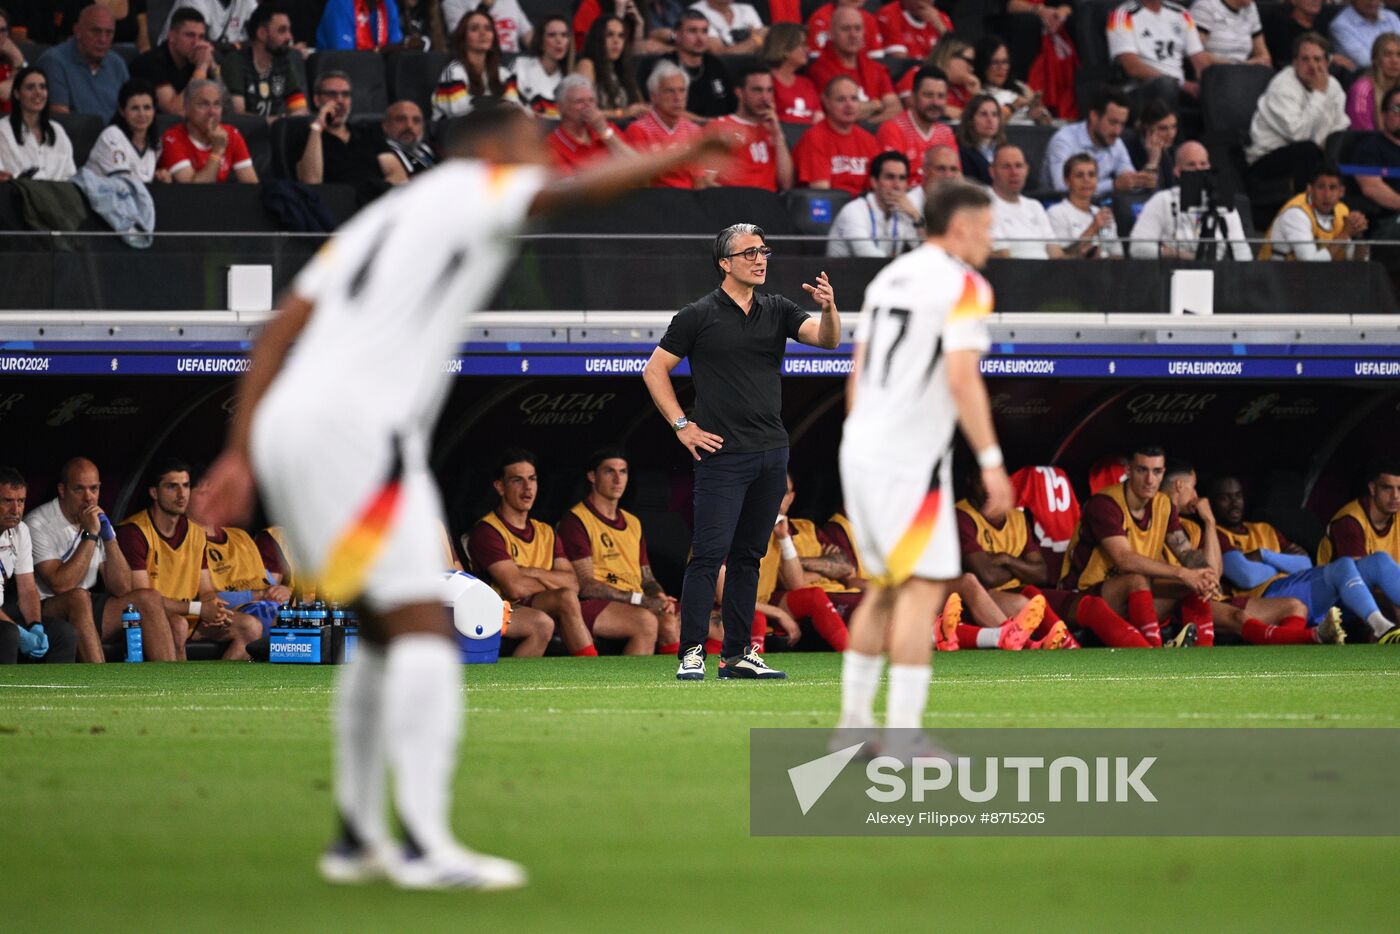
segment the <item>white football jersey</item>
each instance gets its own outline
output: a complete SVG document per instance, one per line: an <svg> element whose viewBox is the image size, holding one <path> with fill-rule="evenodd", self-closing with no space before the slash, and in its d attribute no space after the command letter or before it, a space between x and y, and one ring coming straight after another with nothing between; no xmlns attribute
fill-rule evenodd
<svg viewBox="0 0 1400 934"><path fill-rule="evenodd" d="M1182 6L1167 0L1156 13L1137 2L1124 3L1111 12L1107 26L1107 42L1110 59L1125 53L1135 53L1156 70L1179 81L1184 80L1184 60L1203 51L1204 47L1190 13Z"/></svg>
<svg viewBox="0 0 1400 934"><path fill-rule="evenodd" d="M546 177L538 167L501 167L470 160L450 160L367 207L329 241L298 275L291 288L294 294L315 304L310 319L270 394L290 391L304 405L316 401L357 412L365 426L394 432L430 431L449 384L444 371L463 336L470 315L491 298L516 251L511 238L521 230L532 201Z"/></svg>
<svg viewBox="0 0 1400 934"><path fill-rule="evenodd" d="M926 244L888 264L867 288L856 339L866 349L854 405L845 422L841 458L869 463L887 471L927 473L949 449L958 419L948 382L944 355L952 350L985 353L991 345L986 321L994 303L991 286L975 271L937 246Z"/></svg>

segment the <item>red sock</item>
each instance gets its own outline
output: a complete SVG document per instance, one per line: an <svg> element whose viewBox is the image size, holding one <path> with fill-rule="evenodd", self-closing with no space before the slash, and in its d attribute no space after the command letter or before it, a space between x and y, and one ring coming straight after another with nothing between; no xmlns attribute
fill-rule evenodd
<svg viewBox="0 0 1400 934"><path fill-rule="evenodd" d="M1180 607L1183 625L1187 623L1195 624L1197 634L1196 645L1202 647L1209 647L1214 645L1214 634L1212 610L1210 604L1198 595L1193 595L1183 600Z"/></svg>
<svg viewBox="0 0 1400 934"><path fill-rule="evenodd" d="M1140 590L1129 593L1127 601L1128 620L1139 631L1150 646L1158 647L1162 645L1159 621L1155 609L1151 592L1147 590Z"/></svg>
<svg viewBox="0 0 1400 934"><path fill-rule="evenodd" d="M763 613L756 610L751 623L751 644L754 650L760 653L764 650L768 625L767 618Z"/></svg>
<svg viewBox="0 0 1400 934"><path fill-rule="evenodd" d="M591 644L575 652L571 653L573 657L597 657L598 653L595 645Z"/></svg>
<svg viewBox="0 0 1400 934"><path fill-rule="evenodd" d="M1095 634L1107 647L1140 648L1151 647L1143 635L1109 607L1100 597L1086 596L1080 600L1077 610L1077 622Z"/></svg>
<svg viewBox="0 0 1400 934"><path fill-rule="evenodd" d="M1298 616L1290 616L1284 618L1280 625L1286 628L1306 628L1308 620L1304 617Z"/></svg>
<svg viewBox="0 0 1400 934"><path fill-rule="evenodd" d="M1311 644L1315 642L1312 631L1306 627L1306 620L1303 628L1292 625L1268 625L1257 619L1249 618L1243 623L1242 634L1243 639L1251 644L1262 645Z"/></svg>
<svg viewBox="0 0 1400 934"><path fill-rule="evenodd" d="M680 642L675 642L657 646L656 653L660 655L674 655L679 652Z"/></svg>
<svg viewBox="0 0 1400 934"><path fill-rule="evenodd" d="M788 593L787 598L788 607L793 616L798 618L805 617L809 618L817 632L834 649L840 653L846 650L848 639L848 629L824 591L817 587L807 587Z"/></svg>
<svg viewBox="0 0 1400 934"><path fill-rule="evenodd" d="M704 646L705 650L707 654L719 655L722 651L722 641L718 639L707 639Z"/></svg>
<svg viewBox="0 0 1400 934"><path fill-rule="evenodd" d="M1047 598L1043 617L1040 624L1030 637L1033 640L1043 639L1049 632L1061 619L1050 606ZM1031 598L1044 595L1040 589L1032 585L1028 585L1021 590L1021 595Z"/></svg>

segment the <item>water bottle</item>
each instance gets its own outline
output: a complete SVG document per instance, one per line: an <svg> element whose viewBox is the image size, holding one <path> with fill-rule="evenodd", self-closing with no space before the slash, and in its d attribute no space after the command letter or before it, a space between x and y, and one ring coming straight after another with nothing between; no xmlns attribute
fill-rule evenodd
<svg viewBox="0 0 1400 934"><path fill-rule="evenodd" d="M328 624L328 616L326 606L324 603L318 600L312 606L310 610L306 611L306 619L305 623L307 627L319 630L324 629Z"/></svg>
<svg viewBox="0 0 1400 934"><path fill-rule="evenodd" d="M347 612L337 603L332 602L330 605L330 615L331 625L333 629L343 631L347 622Z"/></svg>
<svg viewBox="0 0 1400 934"><path fill-rule="evenodd" d="M285 604L278 608L278 627L284 629L294 628L295 623L294 614L294 610L290 604Z"/></svg>
<svg viewBox="0 0 1400 934"><path fill-rule="evenodd" d="M122 624L126 641L126 656L125 661L129 663L140 663L144 661L141 621L141 616L132 603L128 604L121 616Z"/></svg>

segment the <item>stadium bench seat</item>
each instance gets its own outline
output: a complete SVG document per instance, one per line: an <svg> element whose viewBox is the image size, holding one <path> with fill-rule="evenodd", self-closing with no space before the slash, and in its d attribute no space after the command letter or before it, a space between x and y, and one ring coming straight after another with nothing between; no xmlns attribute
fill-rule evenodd
<svg viewBox="0 0 1400 934"><path fill-rule="evenodd" d="M226 647L223 643L201 640L191 640L186 643L186 656L189 661L215 661L221 659ZM109 663L120 663L125 661L126 648L124 638L102 642L104 658Z"/></svg>
<svg viewBox="0 0 1400 934"><path fill-rule="evenodd" d="M387 65L388 90L391 101L410 100L417 104L423 112L426 119L431 119L431 98L439 76L451 58L450 54L445 51L400 51L388 57Z"/></svg>
<svg viewBox="0 0 1400 934"><path fill-rule="evenodd" d="M374 51L323 51L315 53L307 62L307 77L309 89L314 88L317 74L327 71L338 70L349 74L352 86L352 113L383 113L388 103L388 97L384 57Z"/></svg>
<svg viewBox="0 0 1400 934"><path fill-rule="evenodd" d="M1209 144L1246 145L1249 140L1249 128L1260 97L1275 74L1269 67L1260 65L1214 65L1205 71L1201 81L1201 95L1205 140Z"/></svg>
<svg viewBox="0 0 1400 934"><path fill-rule="evenodd" d="M237 114L230 111L224 114L224 122L236 128L243 137L247 145L259 179L264 179L270 177L272 157L271 152L271 133L266 118L257 114Z"/></svg>
<svg viewBox="0 0 1400 934"><path fill-rule="evenodd" d="M1050 140L1058 128L1051 126L1042 126L1031 124L1008 124L1005 129L1008 142L1019 147L1022 151L1028 168L1027 187L1027 194L1036 197L1045 155Z"/></svg>
<svg viewBox="0 0 1400 934"><path fill-rule="evenodd" d="M805 131L810 128L809 125L785 122L781 124L785 141L787 144L790 152L795 148L798 142Z"/></svg>
<svg viewBox="0 0 1400 934"><path fill-rule="evenodd" d="M62 126L69 138L73 149L74 166L80 171L85 164L92 148L105 126L107 121L95 115L71 113L56 113L52 115L54 121Z"/></svg>
<svg viewBox="0 0 1400 934"><path fill-rule="evenodd" d="M133 43L114 43L111 48L112 52L118 54L128 66L138 53L137 46Z"/></svg>

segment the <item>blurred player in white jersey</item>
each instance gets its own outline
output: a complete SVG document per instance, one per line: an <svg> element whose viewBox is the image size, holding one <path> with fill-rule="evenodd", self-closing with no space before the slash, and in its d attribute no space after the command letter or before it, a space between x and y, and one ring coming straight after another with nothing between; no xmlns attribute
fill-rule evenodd
<svg viewBox="0 0 1400 934"><path fill-rule="evenodd" d="M326 592L362 606L361 648L337 684L335 788L341 835L321 857L321 873L332 882L361 882L386 877L405 888L511 888L525 883L524 869L512 862L471 852L456 841L449 824L449 794L462 718L461 666L442 592L441 504L427 464L427 442L450 383L442 371L464 333L469 314L491 298L515 251L511 239L531 217L601 202L683 165L718 165L724 144L712 138L659 154L606 164L564 182L550 183L538 123L513 107L478 110L449 128L448 151L454 158L358 214L300 273L252 352L226 450L209 474L219 525L234 523L251 511L254 472L266 504L286 532L292 553ZM401 850L394 846L385 811L386 777L394 771L394 808L406 836Z"/></svg>
<svg viewBox="0 0 1400 934"><path fill-rule="evenodd" d="M997 442L979 360L990 344L985 322L992 309L992 289L976 271L991 253L991 201L983 189L959 182L947 182L931 190L925 209L927 243L888 264L868 286L856 338L855 364L848 382L848 411L839 455L846 507L871 584L851 620L849 644L843 660L841 728L874 729L873 702L878 689L886 644L890 663L886 730L921 727L931 676L929 622L943 604L950 582L962 574L951 477L953 434L959 425L977 456L987 496L984 512L996 520L1012 506L1013 496Z"/></svg>

